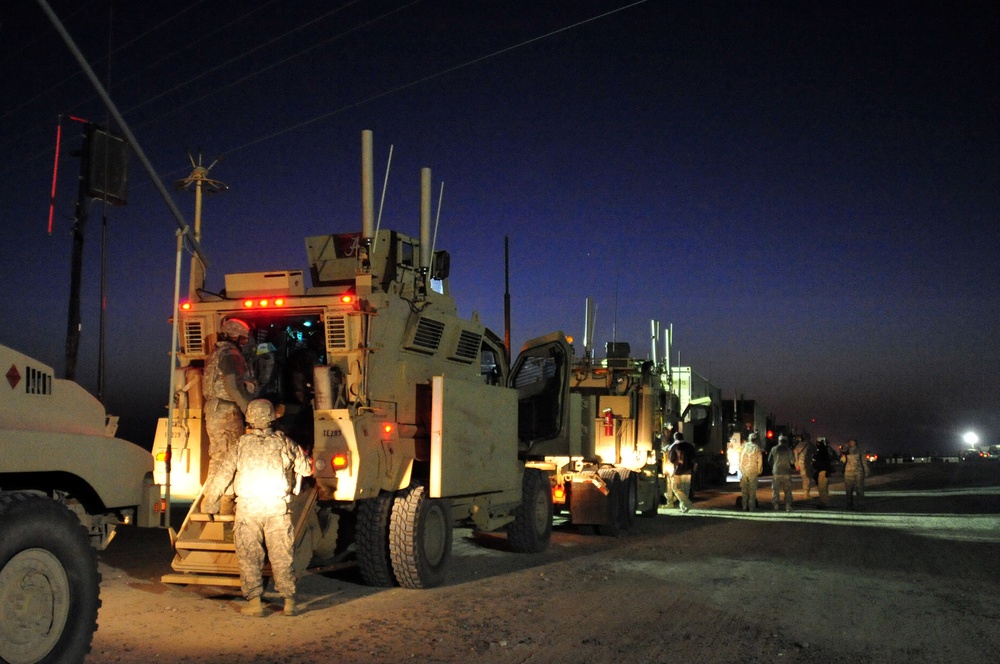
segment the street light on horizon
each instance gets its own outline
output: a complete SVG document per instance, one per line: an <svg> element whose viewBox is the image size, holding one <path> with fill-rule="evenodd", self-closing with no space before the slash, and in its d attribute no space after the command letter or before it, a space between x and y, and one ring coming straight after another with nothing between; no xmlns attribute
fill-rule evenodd
<svg viewBox="0 0 1000 664"><path fill-rule="evenodd" d="M968 431L962 435L963 441L970 447L974 446L980 441L978 434L972 431Z"/></svg>

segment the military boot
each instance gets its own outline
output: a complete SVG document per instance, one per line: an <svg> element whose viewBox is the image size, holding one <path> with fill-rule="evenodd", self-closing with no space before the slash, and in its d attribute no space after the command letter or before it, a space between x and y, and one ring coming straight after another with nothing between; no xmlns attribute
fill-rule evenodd
<svg viewBox="0 0 1000 664"><path fill-rule="evenodd" d="M289 597L284 599L284 616L290 617L298 615L298 608L294 598Z"/></svg>
<svg viewBox="0 0 1000 664"><path fill-rule="evenodd" d="M265 614L260 596L258 596L248 600L247 604L240 609L241 614L253 617L263 617Z"/></svg>

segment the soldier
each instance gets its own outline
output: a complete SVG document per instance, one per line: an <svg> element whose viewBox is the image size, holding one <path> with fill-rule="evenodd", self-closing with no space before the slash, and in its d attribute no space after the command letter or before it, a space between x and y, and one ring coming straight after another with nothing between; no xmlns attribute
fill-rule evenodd
<svg viewBox="0 0 1000 664"><path fill-rule="evenodd" d="M291 494L298 494L301 477L312 474L311 463L300 447L280 432L270 429L275 417L274 409L269 400L259 399L251 402L247 409L247 421L251 430L240 438L236 444L219 463L217 473L206 487L203 505L205 513L217 513L224 489L231 481L235 489L237 505L234 527L234 541L240 572L242 593L249 603L240 610L245 615L260 617L264 615L261 597L263 590L262 566L265 559L265 551L270 562L277 592L284 598L284 616L294 616L298 611L295 603L296 581L293 566L294 535L289 508Z"/></svg>
<svg viewBox="0 0 1000 664"><path fill-rule="evenodd" d="M695 448L691 443L685 440L682 432L676 432L673 437L674 441L668 449L668 458L673 467L673 473L670 478L670 494L677 497L680 510L685 513L691 509L692 505L689 496L694 465Z"/></svg>
<svg viewBox="0 0 1000 664"><path fill-rule="evenodd" d="M231 318L222 323L215 349L207 361L203 378L203 391L205 399L205 425L209 440L209 465L206 484L211 482L218 462L245 432L244 413L253 396L247 386L249 382L247 365L241 349L248 341L250 329L248 324L239 319ZM233 514L233 493L230 487L225 491L221 507L222 514Z"/></svg>
<svg viewBox="0 0 1000 664"><path fill-rule="evenodd" d="M829 501L829 477L832 467L829 449L827 442L825 438L819 438L812 462L813 471L817 484L819 504L820 508L827 508Z"/></svg>
<svg viewBox="0 0 1000 664"><path fill-rule="evenodd" d="M795 458L793 450L788 444L788 437L780 434L778 443L771 451L768 459L772 469L772 504L776 511L780 503L782 491L784 493L785 511L791 512L793 501L791 483L791 476L795 463Z"/></svg>
<svg viewBox="0 0 1000 664"><path fill-rule="evenodd" d="M803 498L808 499L811 494L811 487L813 471L812 462L816 447L807 437L800 437L798 442L794 449L796 468L801 477L803 493Z"/></svg>
<svg viewBox="0 0 1000 664"><path fill-rule="evenodd" d="M870 473L870 464L854 438L847 442L847 448L841 456L841 460L844 465L844 473L845 491L848 509L860 509L864 496L864 489L865 479Z"/></svg>
<svg viewBox="0 0 1000 664"><path fill-rule="evenodd" d="M741 473L740 484L742 496L742 505L743 511L755 511L757 506L757 499L758 479L762 469L763 462L762 451L758 444L759 436L756 432L750 434L740 453L739 468Z"/></svg>

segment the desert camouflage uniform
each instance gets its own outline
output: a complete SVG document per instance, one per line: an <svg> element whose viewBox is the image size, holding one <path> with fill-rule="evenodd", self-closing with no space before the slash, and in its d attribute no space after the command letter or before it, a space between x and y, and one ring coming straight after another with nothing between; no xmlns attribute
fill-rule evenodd
<svg viewBox="0 0 1000 664"><path fill-rule="evenodd" d="M742 496L742 505L743 511L755 511L757 506L757 495L759 475L762 471L763 461L761 448L755 441L749 440L743 445L739 459L739 468L741 473L740 484Z"/></svg>
<svg viewBox="0 0 1000 664"><path fill-rule="evenodd" d="M252 396L246 391L247 369L245 360L238 346L232 341L224 340L218 342L206 365L203 376L203 393L206 401L204 414L206 430L209 438L209 462L207 482L211 481L219 461L245 432L244 413ZM227 494L233 494L230 489Z"/></svg>
<svg viewBox="0 0 1000 664"><path fill-rule="evenodd" d="M851 509L860 508L864 499L865 479L870 470L869 463L861 449L856 445L849 445L846 451L841 457L844 467L844 478L847 507Z"/></svg>
<svg viewBox="0 0 1000 664"><path fill-rule="evenodd" d="M794 451L796 463L796 467L801 477L803 493L803 498L808 499L811 494L812 477L813 473L812 462L816 447L811 441L806 440L802 440L795 446Z"/></svg>
<svg viewBox="0 0 1000 664"><path fill-rule="evenodd" d="M300 447L282 433L266 429L253 429L239 439L235 447L220 460L216 476L206 486L204 507L206 512L217 511L220 498L227 484L232 481L236 494L237 506L234 527L234 542L240 569L242 592L247 600L261 596L263 589L262 569L266 553L269 558L277 592L286 599L294 597L296 586L293 564L294 535L288 506L297 475L306 476L312 473L308 459Z"/></svg>
<svg viewBox="0 0 1000 664"><path fill-rule="evenodd" d="M779 440L779 444L772 449L769 455L769 461L772 467L772 504L776 511L781 501L781 494L784 494L785 511L791 511L793 502L791 483L791 474L793 469L795 458L793 451L786 442Z"/></svg>

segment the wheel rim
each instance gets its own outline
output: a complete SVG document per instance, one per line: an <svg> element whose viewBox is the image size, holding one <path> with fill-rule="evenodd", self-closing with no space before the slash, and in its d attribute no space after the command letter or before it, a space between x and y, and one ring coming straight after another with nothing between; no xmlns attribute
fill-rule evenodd
<svg viewBox="0 0 1000 664"><path fill-rule="evenodd" d="M446 520L443 510L437 504L432 504L425 515L423 546L425 557L432 566L440 563L444 557L447 547L446 539L447 527Z"/></svg>
<svg viewBox="0 0 1000 664"><path fill-rule="evenodd" d="M59 640L66 626L70 604L70 584L63 566L55 556L43 549L29 549L14 555L0 573L0 658L11 664L30 664L38 661L50 652Z"/></svg>

